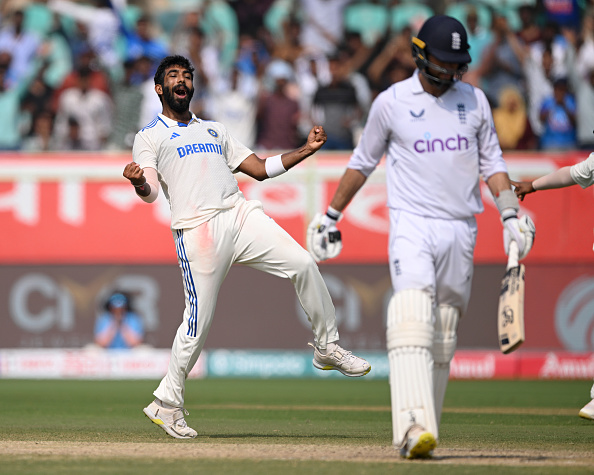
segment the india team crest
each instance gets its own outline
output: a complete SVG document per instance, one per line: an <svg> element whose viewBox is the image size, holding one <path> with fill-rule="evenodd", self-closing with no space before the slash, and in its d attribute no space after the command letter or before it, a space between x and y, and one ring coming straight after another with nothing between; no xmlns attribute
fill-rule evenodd
<svg viewBox="0 0 594 475"><path fill-rule="evenodd" d="M212 136L216 138L218 137L218 133L213 129L209 128L208 130L207 128L208 133Z"/></svg>

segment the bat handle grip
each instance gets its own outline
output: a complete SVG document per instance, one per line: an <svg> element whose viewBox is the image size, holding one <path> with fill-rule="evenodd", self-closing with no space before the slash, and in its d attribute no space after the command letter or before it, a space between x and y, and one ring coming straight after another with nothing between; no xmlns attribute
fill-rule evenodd
<svg viewBox="0 0 594 475"><path fill-rule="evenodd" d="M508 270L519 265L519 250L517 242L514 240L512 240L509 245L509 250L507 266L507 270Z"/></svg>

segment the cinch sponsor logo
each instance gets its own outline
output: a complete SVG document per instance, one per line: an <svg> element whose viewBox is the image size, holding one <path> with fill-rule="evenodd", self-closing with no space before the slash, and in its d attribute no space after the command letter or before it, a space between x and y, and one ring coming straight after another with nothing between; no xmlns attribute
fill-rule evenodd
<svg viewBox="0 0 594 475"><path fill-rule="evenodd" d="M193 143L195 144L190 144L177 148L177 151L180 158L189 155L196 153L216 153L222 155L222 149L219 144L207 143L198 143L200 144Z"/></svg>
<svg viewBox="0 0 594 475"><path fill-rule="evenodd" d="M469 146L469 140L466 138L459 135L443 139L439 138L431 139L431 135L427 133L423 140L414 141L414 148L417 153L426 153L461 150L468 150Z"/></svg>

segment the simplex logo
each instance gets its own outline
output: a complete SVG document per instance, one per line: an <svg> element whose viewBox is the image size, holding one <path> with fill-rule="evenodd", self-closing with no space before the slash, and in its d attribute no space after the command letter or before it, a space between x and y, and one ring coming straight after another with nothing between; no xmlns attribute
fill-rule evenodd
<svg viewBox="0 0 594 475"><path fill-rule="evenodd" d="M555 310L555 326L558 337L566 349L573 351L590 351L594 350L594 277L590 276L583 276L571 282L571 283L564 288L558 299Z"/></svg>

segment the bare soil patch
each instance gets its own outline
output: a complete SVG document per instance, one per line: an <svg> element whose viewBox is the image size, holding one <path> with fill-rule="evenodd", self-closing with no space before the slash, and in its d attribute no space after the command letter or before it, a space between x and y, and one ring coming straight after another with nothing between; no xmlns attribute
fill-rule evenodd
<svg viewBox="0 0 594 475"><path fill-rule="evenodd" d="M181 443L109 443L36 441L0 441L0 456L63 458L128 458L191 459L217 459L222 458L258 460L335 461L394 463L465 464L478 465L527 466L594 466L594 454L578 452L556 452L477 450L446 448L437 448L435 459L419 461L407 461L400 458L397 451L393 447L373 446L317 445L216 443L204 442L198 439Z"/></svg>

